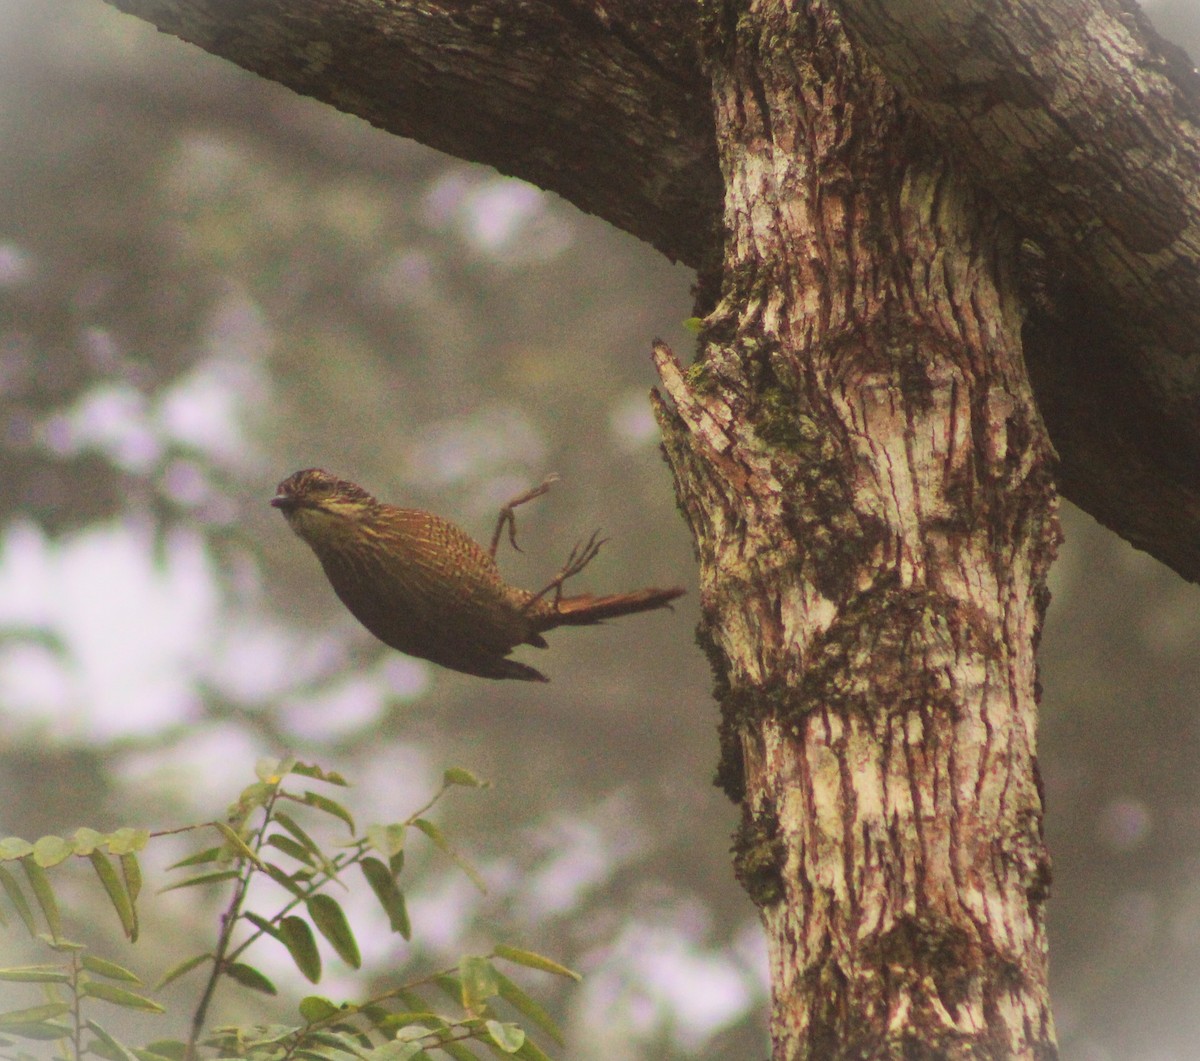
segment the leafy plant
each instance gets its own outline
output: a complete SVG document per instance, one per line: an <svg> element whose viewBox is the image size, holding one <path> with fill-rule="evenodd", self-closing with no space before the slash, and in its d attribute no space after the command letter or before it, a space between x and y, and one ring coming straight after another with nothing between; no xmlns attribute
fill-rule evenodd
<svg viewBox="0 0 1200 1061"><path fill-rule="evenodd" d="M244 789L224 820L158 832L125 828L107 834L80 828L69 838L46 836L32 843L18 838L0 839L0 886L17 918L60 961L0 969L0 981L40 985L45 1002L0 1013L0 1049L17 1051L20 1040L58 1040L58 1057L79 1059L87 1054L115 1061L194 1061L207 1056L265 1061L368 1059L372 1061L422 1061L439 1054L466 1061L481 1044L497 1054L532 1061L548 1059L525 1030L533 1026L561 1045L561 1034L545 1010L501 970L500 962L578 979L578 974L534 952L499 943L488 954L463 957L456 966L420 975L356 1003L312 995L299 1001L297 1023L205 1029L210 1006L221 983L274 996L277 988L267 975L247 960L249 950L266 936L282 945L301 974L315 985L322 977L321 939L344 965L357 970L362 964L360 948L342 906L328 889L364 883L387 917L391 931L410 939L411 926L400 881L408 833L415 829L449 857L482 889L481 878L426 815L453 786L485 787L469 770L447 769L440 788L425 805L400 822L370 825L360 835L350 810L312 785L340 788L347 784L340 774L288 759L258 764L256 781ZM161 1013L163 1006L135 990L144 984L136 973L96 956L63 936L62 918L48 872L74 859L88 859L129 940L139 937L137 902L143 884L138 853L157 837L191 831L215 833L218 841L169 867L186 875L160 889L227 888L229 892L212 949L179 960L161 977L157 987L206 969L186 1040L162 1039L137 1050L122 1043L91 1016L95 1003ZM269 910L251 910L247 901L252 882L263 876L275 884L279 902ZM329 827L347 832L338 843L320 843L316 837ZM451 1000L449 1012L436 1004L439 996ZM10 923L0 902L0 925Z"/></svg>

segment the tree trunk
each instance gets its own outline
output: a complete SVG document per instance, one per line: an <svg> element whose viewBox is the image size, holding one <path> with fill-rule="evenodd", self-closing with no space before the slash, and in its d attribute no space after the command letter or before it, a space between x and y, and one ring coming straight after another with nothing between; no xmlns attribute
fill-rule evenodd
<svg viewBox="0 0 1200 1061"><path fill-rule="evenodd" d="M1023 365L1016 241L992 205L972 191L877 72L851 47L825 4L785 0L713 1L704 10L704 30L726 186L726 244L719 303L706 306L699 360L685 372L661 342L655 356L670 403L656 402L682 506L691 524L701 561L702 638L714 667L723 720L719 782L743 810L735 845L736 872L762 914L771 960L775 1059L1055 1057L1048 993L1043 908L1049 879L1036 760L1036 643L1047 600L1045 578L1059 539L1050 447Z"/></svg>

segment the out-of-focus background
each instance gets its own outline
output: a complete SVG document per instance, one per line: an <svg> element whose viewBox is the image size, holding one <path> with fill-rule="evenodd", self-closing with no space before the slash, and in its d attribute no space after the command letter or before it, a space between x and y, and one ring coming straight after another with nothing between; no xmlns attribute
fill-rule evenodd
<svg viewBox="0 0 1200 1061"><path fill-rule="evenodd" d="M593 590L694 582L692 555L648 409L650 339L661 334L686 355L691 275L627 236L530 187L395 138L200 52L94 0L0 0L0 836L174 824L220 816L264 756L291 751L349 774L360 818L390 821L414 811L450 764L469 767L495 786L448 801L439 819L489 881L485 897L448 863L414 850L408 870L415 943L373 931L373 911L354 909L370 971L355 979L333 967L320 989L333 996L506 939L556 956L586 974L582 987L530 984L569 1029L566 1057L580 1061L763 1058L767 984L756 913L733 880L727 851L736 811L712 785L716 715L706 663L692 641L696 605L553 636L550 652L525 654L553 683L490 683L435 669L379 647L338 605L311 555L267 504L277 481L299 467L326 466L394 502L436 509L486 538L499 503L553 471L563 482L519 514L524 555L502 554L512 581L539 586L578 538L599 527L612 539L583 581ZM1050 911L1054 1002L1065 1059L1195 1059L1200 1037L1200 592L1070 508L1043 652L1042 762L1056 880ZM66 891L73 934L152 978L178 957L204 949L217 907L192 892L145 899L146 941L129 947L92 881ZM1148 6L1165 34L1200 55L1200 14L1193 0ZM15 922L0 931L0 965L35 959ZM294 994L306 986L267 947L258 961ZM226 995L216 1018L248 1018ZM17 989L0 983L0 1010L18 1004ZM146 1036L180 1034L160 1017Z"/></svg>

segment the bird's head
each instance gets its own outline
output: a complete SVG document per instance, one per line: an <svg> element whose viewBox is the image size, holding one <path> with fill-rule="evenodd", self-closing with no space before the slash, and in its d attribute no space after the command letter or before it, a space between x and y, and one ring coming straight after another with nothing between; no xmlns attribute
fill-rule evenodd
<svg viewBox="0 0 1200 1061"><path fill-rule="evenodd" d="M379 505L376 499L356 484L319 469L306 469L295 473L280 483L270 504L281 510L294 532L311 545L335 539L372 515Z"/></svg>

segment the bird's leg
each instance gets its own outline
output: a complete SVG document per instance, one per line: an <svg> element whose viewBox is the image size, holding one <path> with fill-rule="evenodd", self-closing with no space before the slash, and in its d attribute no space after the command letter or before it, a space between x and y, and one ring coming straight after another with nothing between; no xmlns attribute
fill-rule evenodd
<svg viewBox="0 0 1200 1061"><path fill-rule="evenodd" d="M547 493L553 483L558 481L559 475L551 474L538 486L529 490L510 501L501 508L489 548L489 554L494 559L504 530L507 525L509 540L514 550L521 552L516 540L515 521L515 508Z"/></svg>
<svg viewBox="0 0 1200 1061"><path fill-rule="evenodd" d="M554 591L553 602L556 606L562 597L562 588L565 581L581 572L598 554L601 547L608 539L598 538L599 531L595 531L585 546L579 542L573 547L565 564L549 583L530 598L523 606L526 611L552 590Z"/></svg>

